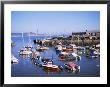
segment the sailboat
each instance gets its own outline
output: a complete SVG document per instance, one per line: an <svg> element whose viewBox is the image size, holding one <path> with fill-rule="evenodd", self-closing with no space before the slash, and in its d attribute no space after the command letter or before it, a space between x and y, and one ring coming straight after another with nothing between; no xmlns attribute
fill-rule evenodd
<svg viewBox="0 0 110 87"><path fill-rule="evenodd" d="M30 38L30 32L29 35L29 43L25 46L24 46L29 52L32 48L32 46Z"/></svg>
<svg viewBox="0 0 110 87"><path fill-rule="evenodd" d="M25 45L24 47L19 50L21 51L18 51L19 55L30 55L32 52L26 48L25 49ZM24 43L23 32L22 33L23 44L24 46Z"/></svg>

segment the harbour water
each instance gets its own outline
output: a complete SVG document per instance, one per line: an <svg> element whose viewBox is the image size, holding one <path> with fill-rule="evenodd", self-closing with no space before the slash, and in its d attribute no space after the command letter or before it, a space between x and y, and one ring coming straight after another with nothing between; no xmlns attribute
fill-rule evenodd
<svg viewBox="0 0 110 87"><path fill-rule="evenodd" d="M29 57L28 58L24 58L20 56L19 56L18 52L20 49L21 48L29 42L29 37L24 37L24 45L23 42L22 37L13 37L11 38L14 43L15 41L15 45L16 46L12 47L11 51L14 56L19 60L19 63L17 64L12 64L11 67L11 76L14 77L99 77L100 75L100 60L99 56L98 58L87 58L84 53L83 55L82 53L81 58L81 60L79 61L73 61L77 64L80 65L80 72L75 73L73 72L68 72L67 70L63 70L63 71L58 73L56 72L49 72L45 71L40 67L35 65L34 61ZM58 58L58 52L57 54L54 47L50 47L49 50L40 53L42 58L44 57L52 59L53 57L54 64L58 65L62 65L62 66L69 61L59 61ZM36 46L33 42L33 40L38 39L43 39L47 37L39 36L40 37L34 36L32 36L30 37L31 41L33 47L37 47Z"/></svg>

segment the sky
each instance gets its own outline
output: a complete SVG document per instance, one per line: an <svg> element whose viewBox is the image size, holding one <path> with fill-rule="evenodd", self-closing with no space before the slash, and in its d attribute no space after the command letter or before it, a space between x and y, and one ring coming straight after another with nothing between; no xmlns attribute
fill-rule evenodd
<svg viewBox="0 0 110 87"><path fill-rule="evenodd" d="M57 34L55 33L64 33L79 32L83 32L87 30L90 31L99 31L100 29L100 12L98 11L12 11L11 14L11 31L12 33L29 32L33 32L37 33L38 32L39 34L42 33Z"/></svg>

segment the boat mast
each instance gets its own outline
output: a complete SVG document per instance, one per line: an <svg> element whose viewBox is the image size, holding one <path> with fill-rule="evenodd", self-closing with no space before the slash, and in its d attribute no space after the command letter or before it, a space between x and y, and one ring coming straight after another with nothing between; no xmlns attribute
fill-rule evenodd
<svg viewBox="0 0 110 87"><path fill-rule="evenodd" d="M38 34L38 24L37 26L37 36Z"/></svg>
<svg viewBox="0 0 110 87"><path fill-rule="evenodd" d="M37 29L36 36L38 36L38 28ZM35 39L38 40L38 37ZM36 26L38 27L38 25Z"/></svg>
<svg viewBox="0 0 110 87"><path fill-rule="evenodd" d="M31 43L30 36L30 31L29 34L29 43Z"/></svg>
<svg viewBox="0 0 110 87"><path fill-rule="evenodd" d="M23 33L22 31L22 35L23 45L24 47L24 42Z"/></svg>

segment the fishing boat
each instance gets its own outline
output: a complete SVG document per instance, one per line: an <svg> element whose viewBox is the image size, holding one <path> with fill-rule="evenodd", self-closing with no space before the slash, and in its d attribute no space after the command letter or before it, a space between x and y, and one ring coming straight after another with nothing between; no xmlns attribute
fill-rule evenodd
<svg viewBox="0 0 110 87"><path fill-rule="evenodd" d="M49 72L61 72L62 71L61 67L57 66L58 65L54 65L50 62L46 62L48 63L44 63L42 66L44 69L45 70Z"/></svg>
<svg viewBox="0 0 110 87"><path fill-rule="evenodd" d="M51 59L47 58L45 58L45 54L44 52L44 56L41 60L43 63L48 64L46 63L53 64L53 53Z"/></svg>
<svg viewBox="0 0 110 87"><path fill-rule="evenodd" d="M48 62L52 64L53 64L53 60L46 58L44 58L40 60L44 63L48 63Z"/></svg>
<svg viewBox="0 0 110 87"><path fill-rule="evenodd" d="M100 53L96 50L92 52L91 55L92 58L96 58L100 56Z"/></svg>
<svg viewBox="0 0 110 87"><path fill-rule="evenodd" d="M62 51L67 52L73 51L73 48L71 46L67 46L63 48Z"/></svg>
<svg viewBox="0 0 110 87"><path fill-rule="evenodd" d="M29 54L33 53L25 48L21 48L19 52L18 50L19 55L31 55Z"/></svg>
<svg viewBox="0 0 110 87"><path fill-rule="evenodd" d="M73 50L74 50L78 48L75 44L70 44L69 47L70 45Z"/></svg>
<svg viewBox="0 0 110 87"><path fill-rule="evenodd" d="M55 47L56 51L62 51L62 46L60 45L56 45Z"/></svg>
<svg viewBox="0 0 110 87"><path fill-rule="evenodd" d="M44 46L40 46L38 45L36 49L38 51L42 52L49 49L49 48Z"/></svg>
<svg viewBox="0 0 110 87"><path fill-rule="evenodd" d="M67 52L71 52L76 51L78 47L74 44L70 44L67 46L63 46L62 51Z"/></svg>
<svg viewBox="0 0 110 87"><path fill-rule="evenodd" d="M48 50L50 48L43 46L39 48L42 50Z"/></svg>
<svg viewBox="0 0 110 87"><path fill-rule="evenodd" d="M81 56L77 55L76 53L72 53L62 52L59 54L59 60L63 61L66 60L70 60L68 61L73 60L81 60Z"/></svg>
<svg viewBox="0 0 110 87"><path fill-rule="evenodd" d="M70 62L65 64L64 63L65 68L72 71L80 70L80 66L72 62Z"/></svg>
<svg viewBox="0 0 110 87"><path fill-rule="evenodd" d="M89 49L86 49L86 56L90 58L96 58L100 56L100 54L99 49L95 49L94 47L89 47Z"/></svg>
<svg viewBox="0 0 110 87"><path fill-rule="evenodd" d="M11 63L18 63L18 59L14 57L16 56L12 55L11 56Z"/></svg>
<svg viewBox="0 0 110 87"><path fill-rule="evenodd" d="M23 47L26 48L27 50L31 50L33 48L31 43L30 34L30 32L28 36L29 36L29 43Z"/></svg>
<svg viewBox="0 0 110 87"><path fill-rule="evenodd" d="M33 52L30 50L32 47L32 46L33 45L29 44L25 46L18 51L19 55L29 55ZM23 44L24 46L24 42L23 33L22 31L22 36ZM30 34L29 36L29 43L30 41Z"/></svg>
<svg viewBox="0 0 110 87"><path fill-rule="evenodd" d="M30 44L28 44L23 47L27 49L27 50L31 50L32 49L32 45Z"/></svg>

